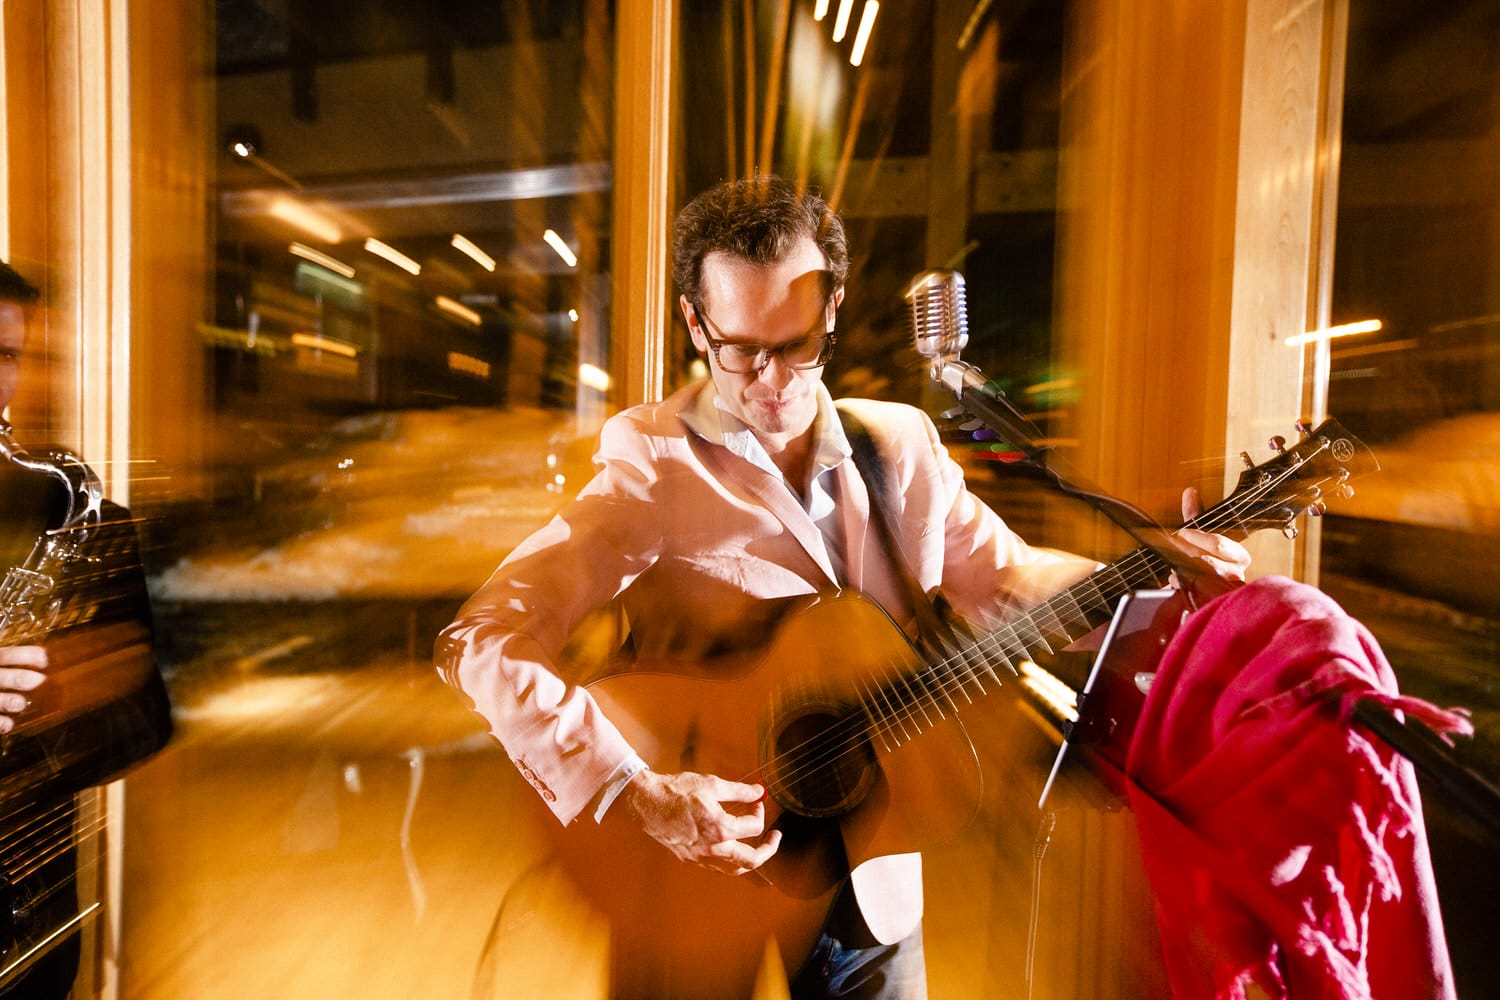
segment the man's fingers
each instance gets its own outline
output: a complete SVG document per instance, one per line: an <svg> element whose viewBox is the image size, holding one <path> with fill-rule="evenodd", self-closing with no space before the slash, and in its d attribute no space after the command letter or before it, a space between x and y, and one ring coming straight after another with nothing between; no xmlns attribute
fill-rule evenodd
<svg viewBox="0 0 1500 1000"><path fill-rule="evenodd" d="M715 833L723 840L740 840L760 836L764 831L765 812L763 804L757 802L749 812L742 814L726 813L717 821Z"/></svg>
<svg viewBox="0 0 1500 1000"><path fill-rule="evenodd" d="M740 875L761 867L776 853L782 838L782 831L774 830L759 844L754 846L739 840L725 841L712 846L705 861L708 866L735 875Z"/></svg>
<svg viewBox="0 0 1500 1000"><path fill-rule="evenodd" d="M1183 521L1190 521L1202 513L1203 508L1199 491L1194 487L1186 487L1183 492L1181 500L1181 508Z"/></svg>
<svg viewBox="0 0 1500 1000"><path fill-rule="evenodd" d="M720 802L756 803L764 799L767 791L762 785L729 781L715 776L709 776L712 796Z"/></svg>
<svg viewBox="0 0 1500 1000"><path fill-rule="evenodd" d="M49 664L48 656L45 648L38 645L0 647L0 668L9 667L22 667L40 670L46 669Z"/></svg>
<svg viewBox="0 0 1500 1000"><path fill-rule="evenodd" d="M33 691L45 681L47 675L39 671L20 667L0 667L0 691L11 691L26 692Z"/></svg>
<svg viewBox="0 0 1500 1000"><path fill-rule="evenodd" d="M1205 532L1194 529L1182 529L1178 534L1178 539L1188 544L1194 550L1190 554L1205 561L1218 573L1235 578L1242 578L1251 561L1248 550L1241 544L1225 536Z"/></svg>

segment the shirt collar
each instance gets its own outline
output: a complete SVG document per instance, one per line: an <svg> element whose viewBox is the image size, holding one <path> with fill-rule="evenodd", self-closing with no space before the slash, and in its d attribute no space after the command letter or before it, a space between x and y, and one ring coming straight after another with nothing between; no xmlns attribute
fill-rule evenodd
<svg viewBox="0 0 1500 1000"><path fill-rule="evenodd" d="M726 410L713 382L705 380L692 405L681 412L681 419L689 430L708 441L725 447L734 454L779 477L780 473L754 434L742 421ZM816 384L817 412L814 422L814 455L813 475L816 480L823 472L836 467L849 457L852 452L831 396L822 381Z"/></svg>

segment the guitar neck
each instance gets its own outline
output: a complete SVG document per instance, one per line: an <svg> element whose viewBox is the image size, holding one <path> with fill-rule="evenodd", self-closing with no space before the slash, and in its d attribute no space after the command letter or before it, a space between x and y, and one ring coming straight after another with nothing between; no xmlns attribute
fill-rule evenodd
<svg viewBox="0 0 1500 1000"><path fill-rule="evenodd" d="M976 635L957 630L940 643L929 644L923 664L909 673L872 679L859 687L860 701L874 737L888 748L899 745L1001 684L997 664L1016 674L1016 662L1069 644L1110 621L1121 597L1130 591L1159 585L1173 569L1173 562L1152 547L1144 545L1025 612L1009 619L992 631ZM1349 476L1380 468L1372 453L1331 418L1290 449L1279 449L1276 458L1244 471L1234 492L1184 526L1240 538L1270 526L1293 532L1292 521L1306 509L1320 509L1326 495L1347 496Z"/></svg>
<svg viewBox="0 0 1500 1000"><path fill-rule="evenodd" d="M993 630L974 636L956 632L939 648L933 650L921 668L908 676L888 678L863 690L863 708L871 720L874 736L891 750L1001 685L1000 666L1016 674L1015 662L1061 648L1110 621L1120 598L1131 591L1157 585L1171 571L1168 561L1148 547L1141 547Z"/></svg>

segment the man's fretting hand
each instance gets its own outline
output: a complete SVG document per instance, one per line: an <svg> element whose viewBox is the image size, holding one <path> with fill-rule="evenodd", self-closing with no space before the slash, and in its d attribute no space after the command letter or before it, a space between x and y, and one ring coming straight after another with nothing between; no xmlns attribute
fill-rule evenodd
<svg viewBox="0 0 1500 1000"><path fill-rule="evenodd" d="M764 789L760 785L731 782L715 776L688 772L661 774L646 769L635 776L619 798L643 831L669 849L679 859L732 875L741 875L760 867L774 855L782 839L780 830L765 831Z"/></svg>
<svg viewBox="0 0 1500 1000"><path fill-rule="evenodd" d="M1193 574L1190 569L1187 575L1195 578L1184 582L1201 598L1210 598L1243 582L1251 561L1250 553L1242 544L1226 536L1191 528L1182 528L1175 534L1173 541L1177 548L1197 562L1206 573ZM1183 492L1181 504L1183 520L1189 521L1201 514L1203 507L1198 491L1190 487Z"/></svg>

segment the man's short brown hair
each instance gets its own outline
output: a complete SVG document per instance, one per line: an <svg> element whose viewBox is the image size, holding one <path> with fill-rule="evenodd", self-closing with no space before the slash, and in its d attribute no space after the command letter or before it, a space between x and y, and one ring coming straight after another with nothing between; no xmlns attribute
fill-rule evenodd
<svg viewBox="0 0 1500 1000"><path fill-rule="evenodd" d="M749 178L725 181L695 197L677 216L673 237L674 278L682 294L695 306L701 305L701 272L703 260L713 253L724 253L764 266L782 260L798 240L807 237L818 246L827 263L829 278L828 294L844 285L849 263L846 235L841 219L814 189L799 189L779 176L761 175Z"/></svg>
<svg viewBox="0 0 1500 1000"><path fill-rule="evenodd" d="M37 288L32 285L12 267L0 260L0 301L28 305L36 301L40 294Z"/></svg>

